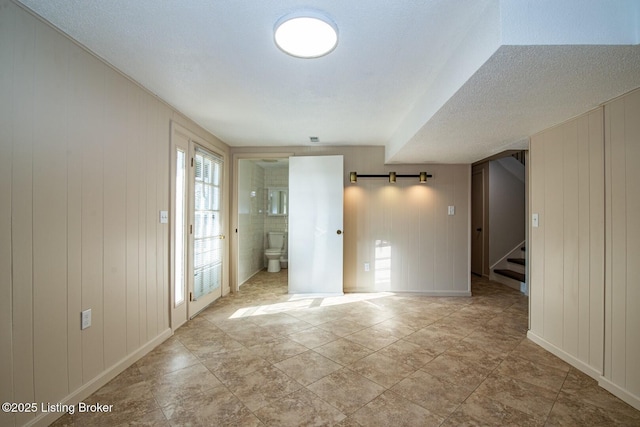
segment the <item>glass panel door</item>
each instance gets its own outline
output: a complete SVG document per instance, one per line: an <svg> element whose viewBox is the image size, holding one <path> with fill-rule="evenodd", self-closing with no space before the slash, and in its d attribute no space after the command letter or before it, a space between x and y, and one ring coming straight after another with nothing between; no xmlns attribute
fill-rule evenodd
<svg viewBox="0 0 640 427"><path fill-rule="evenodd" d="M193 282L190 308L189 313L191 317L211 302L221 295L222 273L222 260L223 248L222 241L225 237L222 233L222 190L221 183L223 161L220 157L201 148L196 146L194 157L194 201L192 237L193 247Z"/></svg>

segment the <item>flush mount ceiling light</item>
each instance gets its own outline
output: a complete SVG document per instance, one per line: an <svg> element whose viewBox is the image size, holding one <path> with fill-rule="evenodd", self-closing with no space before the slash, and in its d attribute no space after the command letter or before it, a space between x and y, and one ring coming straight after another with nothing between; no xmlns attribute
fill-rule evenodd
<svg viewBox="0 0 640 427"><path fill-rule="evenodd" d="M300 58L317 58L326 55L335 49L338 41L337 26L325 15L316 11L305 11L284 16L276 22L274 33L274 39L277 46L283 51L292 56Z"/></svg>

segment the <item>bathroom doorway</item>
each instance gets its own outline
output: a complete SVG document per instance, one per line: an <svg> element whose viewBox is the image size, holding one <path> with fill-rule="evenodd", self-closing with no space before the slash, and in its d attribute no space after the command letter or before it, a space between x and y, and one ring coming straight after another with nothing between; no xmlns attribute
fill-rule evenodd
<svg viewBox="0 0 640 427"><path fill-rule="evenodd" d="M243 284L267 268L267 258L265 253L268 248L268 233L284 233L284 244L279 258L281 268L288 268L287 242L288 218L289 154L273 155L245 154L235 159L234 163L235 189L235 233L233 241L235 260L234 276L232 280L232 291L240 291Z"/></svg>

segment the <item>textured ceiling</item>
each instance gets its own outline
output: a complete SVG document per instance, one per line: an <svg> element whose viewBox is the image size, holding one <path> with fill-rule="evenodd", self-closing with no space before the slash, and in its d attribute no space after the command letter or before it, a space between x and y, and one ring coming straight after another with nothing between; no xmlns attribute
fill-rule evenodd
<svg viewBox="0 0 640 427"><path fill-rule="evenodd" d="M576 1L524 0L405 0L401 1L285 0L19 0L23 4L232 146L339 145L385 145L387 161L397 163L435 162L467 164L508 148L523 146L528 136L583 112L640 85L640 47L638 41L640 7L637 0L604 1ZM339 46L327 57L305 60L284 55L273 43L273 25L280 17L304 7L322 9L339 27ZM309 136L319 136L320 143L309 143Z"/></svg>

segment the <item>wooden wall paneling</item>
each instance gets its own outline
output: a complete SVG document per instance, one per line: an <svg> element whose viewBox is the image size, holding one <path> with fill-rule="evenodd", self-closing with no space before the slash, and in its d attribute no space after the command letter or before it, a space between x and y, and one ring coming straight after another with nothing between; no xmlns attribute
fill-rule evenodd
<svg viewBox="0 0 640 427"><path fill-rule="evenodd" d="M529 214L530 239L526 249L529 253L530 264L529 269L530 275L529 282L530 314L530 325L532 332L544 338L544 285L545 233L544 229L546 218L544 207L545 200L544 193L546 187L544 170L547 132L531 137L529 156L530 164L530 195ZM531 226L531 217L534 213L539 215L540 226L536 228Z"/></svg>
<svg viewBox="0 0 640 427"><path fill-rule="evenodd" d="M408 217L405 222L407 243L406 250L406 257L407 283L417 283L420 287L423 283L424 271L423 263L416 261L416 256L421 259L421 244L420 240L422 211L422 207L425 195L424 186L413 182L409 181L409 185L404 190L406 201L406 213Z"/></svg>
<svg viewBox="0 0 640 427"><path fill-rule="evenodd" d="M140 93L133 88L133 83L128 83L127 91L128 95L127 104L127 140L126 149L123 154L126 158L126 233L127 237L126 248L126 321L127 352L131 353L141 345L139 301L140 286L139 275L140 216L140 167L143 158L141 154L143 149L141 146L138 132L140 120Z"/></svg>
<svg viewBox="0 0 640 427"><path fill-rule="evenodd" d="M457 291L471 291L470 285L471 257L469 244L471 236L471 208L470 204L471 198L471 165L461 165L456 167L454 174L454 181L453 204L456 208L456 213L453 222L453 228L450 235L452 249L454 253L452 266L453 270L452 285Z"/></svg>
<svg viewBox="0 0 640 427"><path fill-rule="evenodd" d="M448 222L449 217L447 213L448 200L447 195L448 188L451 177L449 168L439 171L437 178L433 179L434 196L433 198L434 220L434 232L431 238L434 243L434 283L438 286L446 286L449 284L450 268L449 251L447 238Z"/></svg>
<svg viewBox="0 0 640 427"><path fill-rule="evenodd" d="M603 376L611 381L612 338L612 319L611 312L612 306L611 302L612 300L611 279L612 275L610 266L612 262L611 250L612 242L612 198L610 189L612 184L611 157L612 159L611 134L611 105L607 105L604 110L604 140L605 180L605 249L604 253L605 263L607 267L604 271L605 282L604 303L604 345L603 368Z"/></svg>
<svg viewBox="0 0 640 427"><path fill-rule="evenodd" d="M638 308L640 301L640 266L638 262L640 258L640 191L637 186L640 181L640 173L637 168L640 163L640 92L637 91L625 97L625 132L626 208L626 279L625 309L626 315L626 334L625 338L626 348L626 375L625 382L627 390L640 398L640 312Z"/></svg>
<svg viewBox="0 0 640 427"><path fill-rule="evenodd" d="M375 209L378 217L377 221L381 226L378 228L374 226L370 229L373 233L373 237L370 241L372 248L372 253L374 260L372 266L374 273L374 280L378 281L384 268L382 259L379 262L380 254L376 247L376 243L379 242L382 244L391 244L390 258L392 263L394 260L394 250L391 232L391 206L387 205L389 189L381 181L377 181L377 205ZM376 287L377 292L386 288L389 289L389 283L381 284L377 282ZM390 271L390 274L394 275L395 271ZM394 280L392 275L391 280Z"/></svg>
<svg viewBox="0 0 640 427"><path fill-rule="evenodd" d="M427 171L434 175L431 181L428 181L424 190L425 194L425 198L421 210L421 216L419 220L419 224L420 230L419 235L421 260L423 275L420 282L425 290L432 291L436 289L435 276L435 255L437 249L433 237L436 232L436 209L434 208L435 196L436 191L433 186L437 177L437 172Z"/></svg>
<svg viewBox="0 0 640 427"><path fill-rule="evenodd" d="M104 358L106 367L112 366L127 354L126 331L126 316L122 315L123 308L126 307L126 183L126 145L128 141L126 125L127 121L127 86L125 77L108 68L105 75L105 110L103 127L104 165L104 275Z"/></svg>
<svg viewBox="0 0 640 427"><path fill-rule="evenodd" d="M158 104L154 112L154 123L151 136L153 156L156 161L153 168L155 185L153 189L154 193L154 201L153 208L155 216L150 218L151 223L154 229L154 240L155 246L153 250L154 256L154 262L153 266L155 270L153 273L154 282L153 286L154 294L152 303L155 310L149 320L153 325L153 332L150 337L156 336L161 330L162 321L161 320L165 307L160 306L163 296L162 281L162 260L160 255L162 248L162 226L159 221L159 211L165 207L162 204L161 190L168 188L168 181L162 180L162 159L167 155L166 144L163 135L159 134L162 126L162 107ZM168 120L165 126L169 127L170 123Z"/></svg>
<svg viewBox="0 0 640 427"><path fill-rule="evenodd" d="M169 169L171 156L170 130L171 116L171 110L166 106L161 104L159 122L157 127L158 173L157 197L159 210L166 210L169 215L170 210L169 201L170 175ZM157 273L159 285L157 302L158 310L158 334L169 327L170 298L169 265L169 257L163 254L169 254L169 234L170 230L169 223L162 224L157 220L158 237L157 244ZM231 159L227 156L225 167L226 172L231 168ZM226 213L227 226L230 222L230 212ZM230 242L230 233L228 229L225 233ZM225 191L228 197L230 190L230 185ZM228 258L226 265L231 265ZM228 285L228 269L226 277ZM225 184L230 183L227 178ZM231 256L228 251L227 256Z"/></svg>
<svg viewBox="0 0 640 427"><path fill-rule="evenodd" d="M103 144L105 85L105 67L99 60L90 55L82 55L79 59L77 81L76 87L80 94L78 104L79 114L76 118L76 124L83 145L82 162L82 310L92 309L92 326L82 331L83 379L85 383L100 374L104 369L104 321L103 300L104 290L103 286L104 232L103 174L104 166L104 148Z"/></svg>
<svg viewBox="0 0 640 427"><path fill-rule="evenodd" d="M67 156L67 328L68 347L67 352L67 363L69 375L69 390L75 390L83 384L83 366L81 318L82 304L82 228L83 220L82 197L83 151L84 139L90 134L77 119L85 114L83 100L86 96L84 90L83 79L79 74L83 72L83 57L85 53L78 46L71 46L69 55L68 90L68 106L66 116L66 124L68 131L68 137L66 142Z"/></svg>
<svg viewBox="0 0 640 427"><path fill-rule="evenodd" d="M448 191L446 191L443 200L445 204L442 208L446 215L446 231L445 248L444 246L447 256L446 273L447 281L451 287L457 287L453 279L454 273L455 257L460 256L453 244L455 233L456 219L461 217L464 215L462 210L463 206L455 206L455 195L456 187L455 183L456 179L456 173L452 170L449 176L450 182L448 185ZM454 206L455 211L455 215L448 215L448 206Z"/></svg>
<svg viewBox="0 0 640 427"><path fill-rule="evenodd" d="M626 251L627 197L625 135L625 111L624 98L611 104L610 127L610 132L611 155L610 159L611 177L611 184L608 190L611 195L611 246L609 250L611 254L611 282L606 285L611 289L610 309L611 323L611 370L609 378L616 384L624 388L626 384L626 355L625 340L627 335L626 320L626 280L627 262Z"/></svg>
<svg viewBox="0 0 640 427"><path fill-rule="evenodd" d="M139 118L136 128L136 137L135 139L138 150L136 150L136 158L138 169L137 173L138 193L138 307L137 311L141 344L147 341L147 239L147 180L149 164L147 149L147 129L149 98L147 94L140 94L139 101Z"/></svg>
<svg viewBox="0 0 640 427"><path fill-rule="evenodd" d="M373 180L363 181L366 194L370 195L370 204L368 205L369 211L366 216L367 220L367 232L364 236L363 242L366 248L365 258L364 262L370 262L370 279L369 286L372 291L378 291L375 282L375 272L377 267L376 262L376 241L384 238L383 207L384 205L381 200L381 189L377 182ZM361 264L358 268L360 274L367 275L363 271L363 267Z"/></svg>
<svg viewBox="0 0 640 427"><path fill-rule="evenodd" d="M343 281L345 291L350 290L354 290L358 288L358 268L364 261L359 258L360 252L358 247L359 243L358 237L361 233L364 223L363 212L360 208L362 205L362 197L365 193L356 185L346 184L344 195L344 221L343 225L344 231L344 274Z"/></svg>
<svg viewBox="0 0 640 427"><path fill-rule="evenodd" d="M358 227L356 239L356 246L358 253L356 256L357 262L353 267L345 265L346 268L353 268L357 279L357 285L358 289L367 289L373 276L374 258L374 247L369 238L373 225L374 218L377 214L369 208L375 203L375 195L371 193L367 187L363 187L358 182L358 190L359 200L362 200L362 204L358 206L358 212L357 216L358 222ZM368 262L371 267L368 272L364 272L364 262ZM371 184L366 184L369 188Z"/></svg>
<svg viewBox="0 0 640 427"><path fill-rule="evenodd" d="M603 335L603 267L604 217L603 122L602 109L598 109L576 119L532 137L530 155L531 163L531 204L530 213L540 213L540 228L530 228L531 256L530 274L531 278L530 311L532 333L558 348L564 353L588 365L596 372L602 372Z"/></svg>
<svg viewBox="0 0 640 427"><path fill-rule="evenodd" d="M13 71L14 63L13 58L15 26L15 15L5 2L0 1L0 9L5 10L0 15L0 99L10 99L9 103L0 103L0 358L3 362L0 366L0 401L5 402L15 401L13 397L14 390L13 373L13 350L11 325L13 316L12 297L12 263L11 226L12 196L13 126L11 121L13 117L13 107L15 96L13 88ZM0 416L0 425L13 425L15 417L13 413L1 411Z"/></svg>
<svg viewBox="0 0 640 427"><path fill-rule="evenodd" d="M356 266L359 279L359 286L362 286L362 289L376 289L372 286L373 282L375 265L375 242L373 239L373 231L378 225L379 218L380 213L376 210L377 206L377 194L372 191L374 183L370 181L366 183L363 191L365 200L367 200L362 211L363 225L362 230L362 234L358 242L358 249L361 253L360 264ZM370 271L364 273L363 262L370 262Z"/></svg>
<svg viewBox="0 0 640 427"><path fill-rule="evenodd" d="M584 116L577 119L577 138L578 144L576 148L578 189L576 192L578 199L576 208L578 213L577 223L579 252L578 257L577 283L579 288L576 302L578 306L578 314L575 319L577 323L577 333L578 341L576 357L588 363L590 351L590 297L589 293L590 279L589 265L590 261L590 244L591 224L590 201L590 170L590 138L589 134L590 128L589 124L590 116Z"/></svg>
<svg viewBox="0 0 640 427"><path fill-rule="evenodd" d="M605 303L604 299L605 287L604 266L605 242L605 189L604 124L603 107L589 114L589 175L588 179L590 192L589 205L590 221L589 248L589 285L586 291L589 295L589 357L590 365L599 372L603 373L604 318Z"/></svg>
<svg viewBox="0 0 640 427"><path fill-rule="evenodd" d="M579 210L579 191L580 183L578 177L578 153L579 149L578 132L578 122L575 120L563 126L563 187L563 240L562 244L563 248L563 291L562 322L563 327L562 348L571 355L577 356L578 352L579 328L578 324L579 316L579 292L578 269L579 254L582 249L579 244L579 221L581 214Z"/></svg>
<svg viewBox="0 0 640 427"><path fill-rule="evenodd" d="M393 236L393 221L394 207L391 201L395 199L393 196L397 188L393 188L389 186L388 181L379 180L379 193L380 197L378 201L379 205L378 209L381 214L380 218L382 225L380 229L379 235L375 237L375 240L381 240L383 245L390 245L390 261L380 260L380 252L376 253L374 249L374 256L376 259L376 266L375 275L382 280L383 274L387 273L390 279L376 290L382 290L386 288L396 289L395 286L401 275L398 263L399 250L398 252L399 236ZM388 273L384 272L384 269L389 267L383 267L383 262L391 265ZM377 231L373 229L374 233Z"/></svg>
<svg viewBox="0 0 640 427"><path fill-rule="evenodd" d="M399 205L405 204L404 191L404 183L399 181L394 185L389 184L388 198L384 201L389 204L390 219L389 230L389 237L391 244L392 255L391 260L391 282L395 289L402 291L408 290L407 265L407 258L405 253L407 241L406 228L404 221L406 218L406 207L403 209L399 209Z"/></svg>
<svg viewBox="0 0 640 427"><path fill-rule="evenodd" d="M157 293L156 260L156 231L157 217L156 200L157 196L156 192L157 180L156 169L159 162L155 129L158 125L157 104L150 95L146 95L146 128L144 144L146 148L146 160L147 164L146 175L146 187L145 191L146 201L146 213L145 217L146 235L146 332L145 342L157 335L157 314L156 297Z"/></svg>
<svg viewBox="0 0 640 427"><path fill-rule="evenodd" d="M403 240L402 261L403 276L405 277L404 288L408 290L412 288L411 284L414 283L413 288L416 288L421 282L419 275L414 273L416 269L415 255L419 255L419 243L416 238L417 225L419 222L419 205L416 200L415 189L416 183L409 179L403 179L401 191L402 200L401 204L406 207L402 211L400 227L402 227Z"/></svg>
<svg viewBox="0 0 640 427"><path fill-rule="evenodd" d="M384 190L386 196L384 201L387 208L387 240L391 246L391 269L390 284L395 290L404 291L408 289L406 257L405 250L407 242L405 217L406 219L406 207L402 207L404 200L403 187L403 183L398 180L396 185L389 184Z"/></svg>
<svg viewBox="0 0 640 427"><path fill-rule="evenodd" d="M67 350L67 249L66 245L67 205L67 192L66 125L65 108L59 108L67 105L68 44L62 36L51 28L41 25L36 28L36 58L35 91L41 99L35 105L33 118L34 136L33 167L33 261L34 364L35 402L58 402L68 393Z"/></svg>
<svg viewBox="0 0 640 427"><path fill-rule="evenodd" d="M370 271L364 273L363 264L357 265L358 275L364 279L364 288L369 287L372 291L376 291L375 280L375 271L376 267L375 254L375 249L376 239L381 238L380 234L383 230L382 215L382 204L380 201L380 193L378 184L373 180L363 180L362 184L358 180L358 185L362 185L364 193L368 196L369 202L367 205L368 212L364 212L365 224L365 233L359 244L359 249L362 250L362 262L370 262ZM370 280L366 281L367 277Z"/></svg>
<svg viewBox="0 0 640 427"><path fill-rule="evenodd" d="M640 209L640 197L638 189L634 187L640 180L640 175L636 166L640 161L640 93L636 92L627 99L626 107L627 111L626 121L628 138L627 143L627 169L629 176L627 181L630 185L627 194L627 216L628 220L627 235L627 264L628 268L627 275L630 279L627 284L627 310L628 314L627 327L627 382L629 391L640 397L640 371L638 363L640 359L640 337L637 332L640 325L640 313L638 309L638 303L640 299L640 287L637 282L640 275L640 267L637 261L640 254L640 221L638 213Z"/></svg>
<svg viewBox="0 0 640 427"><path fill-rule="evenodd" d="M34 135L33 131L34 107L34 89L36 26L36 19L21 12L11 3L4 11L15 22L12 81L15 96L12 100L13 112L13 152L11 217L12 225L12 256L13 268L12 275L13 309L12 334L13 356L13 377L20 380L14 382L14 402L32 402L35 398L33 371L33 209L33 155ZM15 416L16 424L21 425L33 418L35 414L23 413Z"/></svg>
<svg viewBox="0 0 640 427"><path fill-rule="evenodd" d="M551 343L562 348L563 336L563 312L563 265L564 219L563 208L564 198L563 167L564 161L563 144L556 142L562 138L562 128L556 128L551 131L551 138L555 143L546 144L545 151L545 218L540 221L544 221L545 243L544 259L545 271L544 284L545 288L544 301L544 337Z"/></svg>

